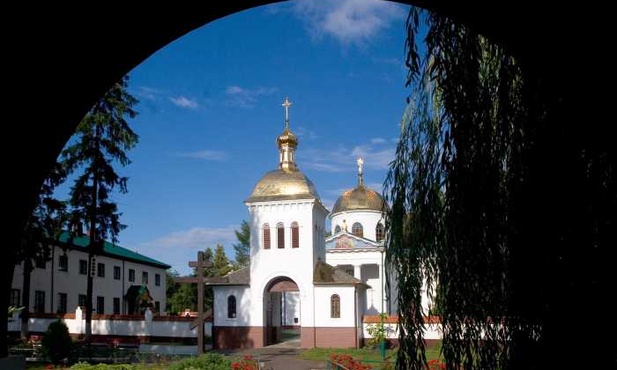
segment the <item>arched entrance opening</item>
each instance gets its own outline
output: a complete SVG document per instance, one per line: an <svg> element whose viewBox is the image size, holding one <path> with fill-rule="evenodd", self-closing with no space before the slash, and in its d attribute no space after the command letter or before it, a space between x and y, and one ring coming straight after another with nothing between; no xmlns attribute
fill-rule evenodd
<svg viewBox="0 0 617 370"><path fill-rule="evenodd" d="M268 283L264 291L264 346L282 343L286 343L290 346L300 346L300 330L301 326L300 315L300 291L296 282L287 277L281 276L273 279Z"/></svg>

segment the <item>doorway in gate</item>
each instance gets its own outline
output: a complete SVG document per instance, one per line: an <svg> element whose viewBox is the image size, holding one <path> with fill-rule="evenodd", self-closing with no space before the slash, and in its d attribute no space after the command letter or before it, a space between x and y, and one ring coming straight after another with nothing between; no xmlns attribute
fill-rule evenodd
<svg viewBox="0 0 617 370"><path fill-rule="evenodd" d="M264 313L265 319L264 342L265 346L282 343L286 343L293 347L295 345L300 346L300 333L301 329L300 314L300 292L296 283L291 279L285 276L281 276L273 279L267 284L264 293Z"/></svg>

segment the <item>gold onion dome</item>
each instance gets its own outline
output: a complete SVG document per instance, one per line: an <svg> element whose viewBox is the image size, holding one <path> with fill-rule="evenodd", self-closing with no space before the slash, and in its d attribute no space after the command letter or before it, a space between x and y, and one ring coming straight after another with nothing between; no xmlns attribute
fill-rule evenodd
<svg viewBox="0 0 617 370"><path fill-rule="evenodd" d="M299 170L295 162L295 150L298 144L298 137L289 130L289 114L288 110L291 104L287 97L282 105L285 109L285 129L277 138L276 142L279 149L279 164L278 169L268 172L259 180L247 202L271 201L280 200L307 199L320 199L314 184Z"/></svg>
<svg viewBox="0 0 617 370"><path fill-rule="evenodd" d="M347 190L339 197L333 207L331 214L332 215L342 212L349 211L363 210L378 211L380 212L385 211L385 201L379 193L369 188L365 187L363 180L362 168L363 162L362 158L358 158L358 186L354 189Z"/></svg>
<svg viewBox="0 0 617 370"><path fill-rule="evenodd" d="M319 196L313 183L299 170L290 172L277 169L267 173L259 180L247 202L302 199L319 199Z"/></svg>
<svg viewBox="0 0 617 370"><path fill-rule="evenodd" d="M295 134L292 133L290 129L287 126L284 131L278 137L276 141L278 146L285 145L290 145L294 147L295 148L298 144L298 140Z"/></svg>

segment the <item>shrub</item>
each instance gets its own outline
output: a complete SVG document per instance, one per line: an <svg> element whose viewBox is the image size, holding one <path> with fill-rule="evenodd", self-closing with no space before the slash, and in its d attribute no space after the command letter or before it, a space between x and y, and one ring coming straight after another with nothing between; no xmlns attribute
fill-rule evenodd
<svg viewBox="0 0 617 370"><path fill-rule="evenodd" d="M168 370L199 370L203 369L212 370L230 370L231 366L231 361L223 355L214 353L209 353L194 357L188 358L168 365Z"/></svg>
<svg viewBox="0 0 617 370"><path fill-rule="evenodd" d="M75 370L134 370L139 368L135 365L125 364L92 364L81 362L70 367L70 369Z"/></svg>
<svg viewBox="0 0 617 370"><path fill-rule="evenodd" d="M340 354L332 353L330 356L330 362L336 370L342 369L355 370L370 370L373 368L369 365L362 364L360 361L354 359L351 355L344 354Z"/></svg>
<svg viewBox="0 0 617 370"><path fill-rule="evenodd" d="M53 364L57 364L70 357L73 347L73 342L70 336L68 328L64 322L57 320L49 325L41 341L41 346L43 353Z"/></svg>
<svg viewBox="0 0 617 370"><path fill-rule="evenodd" d="M232 362L231 369L232 370L259 370L259 365L257 361L253 356L249 355L245 355L240 359L236 361Z"/></svg>

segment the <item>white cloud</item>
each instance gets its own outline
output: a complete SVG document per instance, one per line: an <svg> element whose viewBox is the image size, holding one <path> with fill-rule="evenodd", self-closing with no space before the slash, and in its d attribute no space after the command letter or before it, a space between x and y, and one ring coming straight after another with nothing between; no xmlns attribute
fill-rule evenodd
<svg viewBox="0 0 617 370"><path fill-rule="evenodd" d="M319 136L313 131L307 128L302 126L298 126L294 125L293 131L299 138L304 139L314 140L319 138Z"/></svg>
<svg viewBox="0 0 617 370"><path fill-rule="evenodd" d="M356 161L358 157L364 158L364 170L385 170L389 169L389 165L395 156L395 146L386 140L381 138L373 138L366 144L356 146L350 149L345 147L341 147L334 149L328 149L308 148L297 154L299 158L298 164L304 167L323 172L345 172L356 171L357 167Z"/></svg>
<svg viewBox="0 0 617 370"><path fill-rule="evenodd" d="M142 243L142 246L148 248L158 248L174 250L178 251L203 250L207 247L214 247L218 244L229 245L237 242L234 231L240 226L231 226L223 228L209 228L197 227L187 230L178 231L149 242Z"/></svg>
<svg viewBox="0 0 617 370"><path fill-rule="evenodd" d="M216 161L220 161L226 159L226 153L221 151L209 150L201 150L199 151L189 152L183 153L179 153L178 156L188 158L208 160Z"/></svg>
<svg viewBox="0 0 617 370"><path fill-rule="evenodd" d="M135 94L137 98L147 100L158 100L162 94L163 94L161 90L155 88L143 86L138 86L136 90Z"/></svg>
<svg viewBox="0 0 617 370"><path fill-rule="evenodd" d="M169 97L169 100L175 105L182 108L196 109L199 105L196 101L183 96L177 96L175 97Z"/></svg>
<svg viewBox="0 0 617 370"><path fill-rule="evenodd" d="M255 105L259 98L270 95L277 91L277 88L268 87L270 88L262 87L252 89L244 88L236 85L232 85L227 87L225 93L227 97L227 104L233 106L244 108L250 108Z"/></svg>
<svg viewBox="0 0 617 370"><path fill-rule="evenodd" d="M378 0L302 0L294 3L293 11L295 15L304 21L309 32L314 39L319 39L326 35L331 36L343 44L363 44L379 35L391 25L393 21L404 19L407 13L404 7L393 2Z"/></svg>
<svg viewBox="0 0 617 370"><path fill-rule="evenodd" d="M353 160L350 159L350 153L349 149L342 147L332 149L306 148L296 154L299 160L297 161L300 166L316 170L322 172L345 172L350 170L354 164Z"/></svg>
<svg viewBox="0 0 617 370"><path fill-rule="evenodd" d="M198 250L202 251L209 247L213 249L219 244L223 245L227 256L230 260L234 259L232 244L237 243L237 239L234 230L239 229L239 225L220 228L209 228L197 227L187 230L177 231L149 242L141 243L138 252L149 256L167 264L171 265L171 270L175 270L182 275L186 275L190 274L192 269L188 267L188 262L196 260Z"/></svg>
<svg viewBox="0 0 617 370"><path fill-rule="evenodd" d="M376 169L381 170L388 169L391 161L393 161L395 157L395 148L388 146L381 146L377 147L370 145L363 145L357 146L351 151L351 155L355 158L360 157L364 158L364 168L369 169Z"/></svg>

